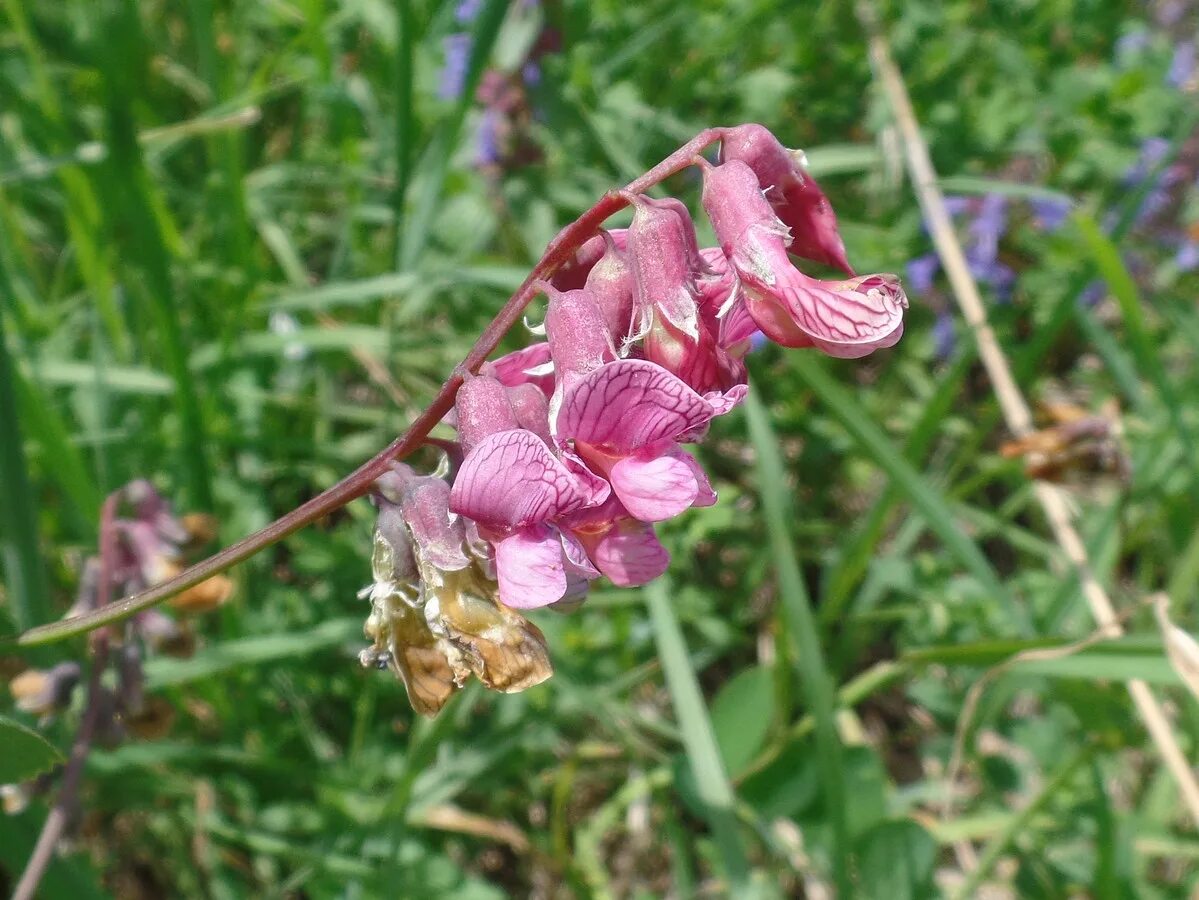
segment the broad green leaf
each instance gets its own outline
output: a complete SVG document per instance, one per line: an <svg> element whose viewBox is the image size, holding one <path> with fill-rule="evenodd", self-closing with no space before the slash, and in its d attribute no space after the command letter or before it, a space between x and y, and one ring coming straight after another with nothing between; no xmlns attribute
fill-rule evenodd
<svg viewBox="0 0 1199 900"><path fill-rule="evenodd" d="M65 760L63 754L38 733L17 722L0 715L0 784L16 784L48 771Z"/></svg>
<svg viewBox="0 0 1199 900"><path fill-rule="evenodd" d="M862 893L871 900L919 900L931 896L933 872L938 850L936 842L928 832L914 821L904 820L880 822L858 839L857 846Z"/></svg>
<svg viewBox="0 0 1199 900"><path fill-rule="evenodd" d="M754 759L770 729L774 702L774 675L770 669L763 666L752 666L739 673L727 682L712 702L712 724L726 769L734 777Z"/></svg>

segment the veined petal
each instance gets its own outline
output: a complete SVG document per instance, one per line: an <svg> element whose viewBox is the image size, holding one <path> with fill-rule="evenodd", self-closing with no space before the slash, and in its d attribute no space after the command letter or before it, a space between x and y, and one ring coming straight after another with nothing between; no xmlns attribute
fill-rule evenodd
<svg viewBox="0 0 1199 900"><path fill-rule="evenodd" d="M645 522L655 522L669 519L690 507L699 495L700 489L694 470L687 462L674 453L657 454L651 451L621 459L612 466L608 476L614 493L633 517Z"/></svg>
<svg viewBox="0 0 1199 900"><path fill-rule="evenodd" d="M764 282L748 271L742 278L746 293L748 311L765 334L776 342L789 347L815 347L834 357L859 358L875 350L893 346L902 336L904 311L907 307L907 298L897 278L890 274L860 276L840 282L808 278L791 265L781 270L773 270L776 277L773 283Z"/></svg>
<svg viewBox="0 0 1199 900"><path fill-rule="evenodd" d="M663 440L671 440L706 423L713 415L710 404L678 378L656 364L642 360L621 360L601 367L581 378L567 394L558 412L556 433L559 439L574 439L599 446L618 454L630 453Z"/></svg>
<svg viewBox="0 0 1199 900"><path fill-rule="evenodd" d="M487 527L497 529L518 528L550 520L580 507L588 498L572 475L535 434L524 430L512 430L491 435L479 443L467 457L458 473L450 497L450 509Z"/></svg>
<svg viewBox="0 0 1199 900"><path fill-rule="evenodd" d="M496 562L500 599L507 606L519 609L537 608L556 602L566 593L567 578L563 562L563 552L558 533L544 524L521 529L496 544Z"/></svg>

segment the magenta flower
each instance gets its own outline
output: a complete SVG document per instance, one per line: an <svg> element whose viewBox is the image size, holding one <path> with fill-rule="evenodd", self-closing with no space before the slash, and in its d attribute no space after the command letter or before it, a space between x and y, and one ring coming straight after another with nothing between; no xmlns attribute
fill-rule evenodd
<svg viewBox="0 0 1199 900"><path fill-rule="evenodd" d="M863 275L842 281L824 281L807 277L791 263L787 254L787 230L761 192L757 177L747 164L735 159L716 167L704 163L703 203L726 255L742 284L747 310L760 329L773 341L788 347L815 347L832 356L852 359L895 344L901 337L907 298L894 275Z"/></svg>
<svg viewBox="0 0 1199 900"><path fill-rule="evenodd" d="M564 395L553 429L559 442L573 441L573 452L593 470L607 479L613 493L631 516L646 523L666 520L694 505L703 506L714 504L716 497L697 461L677 444L701 432L715 413L711 404L674 375L646 360L622 360L602 366L577 379Z"/></svg>
<svg viewBox="0 0 1199 900"><path fill-rule="evenodd" d="M592 476L589 481L569 470L535 432L520 427L504 388L497 380L481 376L469 379L459 391L457 404L459 432L466 455L450 494L449 509L476 522L481 536L494 545L496 574L502 603L517 608L533 608L557 602L568 592L568 577L595 577L599 574L588 561L584 549L555 523L564 516L590 503L606 500L607 486Z"/></svg>
<svg viewBox="0 0 1199 900"><path fill-rule="evenodd" d="M835 213L815 179L805 171L805 158L802 151L786 149L769 130L759 124L747 124L729 130L722 141L720 159L722 163L738 160L748 165L778 218L792 232L791 252L804 258L836 267L851 276L855 274L846 257L844 245L838 231Z"/></svg>
<svg viewBox="0 0 1199 900"><path fill-rule="evenodd" d="M587 275L584 287L592 296L596 305L602 313L615 348L622 354L626 353L634 330L634 276L625 252L619 248L611 234L605 231L601 236L605 243L605 253Z"/></svg>

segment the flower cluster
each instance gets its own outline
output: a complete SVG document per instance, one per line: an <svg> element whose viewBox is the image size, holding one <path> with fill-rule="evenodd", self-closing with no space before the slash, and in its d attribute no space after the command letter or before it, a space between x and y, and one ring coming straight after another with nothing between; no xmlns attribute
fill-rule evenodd
<svg viewBox="0 0 1199 900"><path fill-rule="evenodd" d="M744 357L758 332L783 346L818 349L832 356L856 359L900 339L906 298L894 275L853 275L827 198L805 170L802 154L787 150L761 125L725 129L718 165L696 158L703 175L702 203L721 246L701 249L689 210L679 200L622 195L634 210L629 228L602 233L581 246L573 261L540 287L548 299L542 341L489 363L463 383L456 398L450 481L397 467L375 486L379 514L367 635L374 641L363 662L391 667L404 681L417 711L434 714L471 673L496 690L520 690L549 676L549 663L541 633L514 610L575 605L600 575L619 586L643 585L664 572L669 558L653 527L693 507L715 504L717 495L689 446L704 437L712 420L734 408L747 393ZM790 254L844 270L847 279L824 280L806 275Z"/></svg>

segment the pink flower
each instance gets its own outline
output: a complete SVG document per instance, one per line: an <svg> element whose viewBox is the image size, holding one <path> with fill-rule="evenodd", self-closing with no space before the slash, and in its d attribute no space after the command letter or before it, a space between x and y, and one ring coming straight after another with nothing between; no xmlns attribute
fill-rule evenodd
<svg viewBox="0 0 1199 900"><path fill-rule="evenodd" d="M576 252L573 258L564 264L554 273L551 282L555 288L564 291L582 288L591 270L608 251L609 238L618 250L623 251L626 245L626 229L612 229L606 231L607 237L601 234L588 239Z"/></svg>
<svg viewBox="0 0 1199 900"><path fill-rule="evenodd" d="M503 387L496 379L480 376L469 379L458 392L457 406L460 436L466 455L450 493L449 509L476 522L481 536L494 545L496 574L502 603L517 608L533 608L557 602L568 590L568 576L593 577L599 575L573 537L556 526L557 520L591 502L603 502L608 488L588 472L586 480L569 470L534 431L521 428Z"/></svg>
<svg viewBox="0 0 1199 900"><path fill-rule="evenodd" d="M549 345L545 342L539 342L486 363L480 368L480 374L490 376L510 387L528 383L539 387L547 397L552 393L554 384L553 369Z"/></svg>
<svg viewBox="0 0 1199 900"><path fill-rule="evenodd" d="M735 160L748 164L775 213L792 234L791 252L807 259L833 266L853 277L854 272L846 257L844 245L838 231L835 213L814 178L805 171L805 158L802 151L786 149L769 130L759 124L746 124L727 131L721 145L720 159L723 164Z"/></svg>
<svg viewBox="0 0 1199 900"><path fill-rule="evenodd" d="M663 521L694 505L712 505L716 497L696 459L677 445L702 430L715 413L711 404L675 376L650 361L629 359L608 363L576 378L564 392L552 429L561 447L571 445L578 458L607 479L613 493L631 516L644 522Z"/></svg>
<svg viewBox="0 0 1199 900"><path fill-rule="evenodd" d="M746 163L734 159L716 167L703 163L704 176L703 203L727 257L744 289L746 308L756 324L771 340L788 347L815 347L834 357L856 358L895 344L901 336L907 299L895 275L860 276L843 281L823 281L807 277L792 265L787 255L787 230L762 194L756 176Z"/></svg>
<svg viewBox="0 0 1199 900"><path fill-rule="evenodd" d="M685 207L677 201L658 201L643 197L631 197L636 210L628 233L629 253L635 278L637 331L642 336L641 355L669 371L712 402L718 414L730 410L745 394L746 369L740 360L727 353L717 339L718 324L715 314L706 315L696 298L701 295L700 281L721 281L709 272L707 263L698 248L694 227Z"/></svg>

